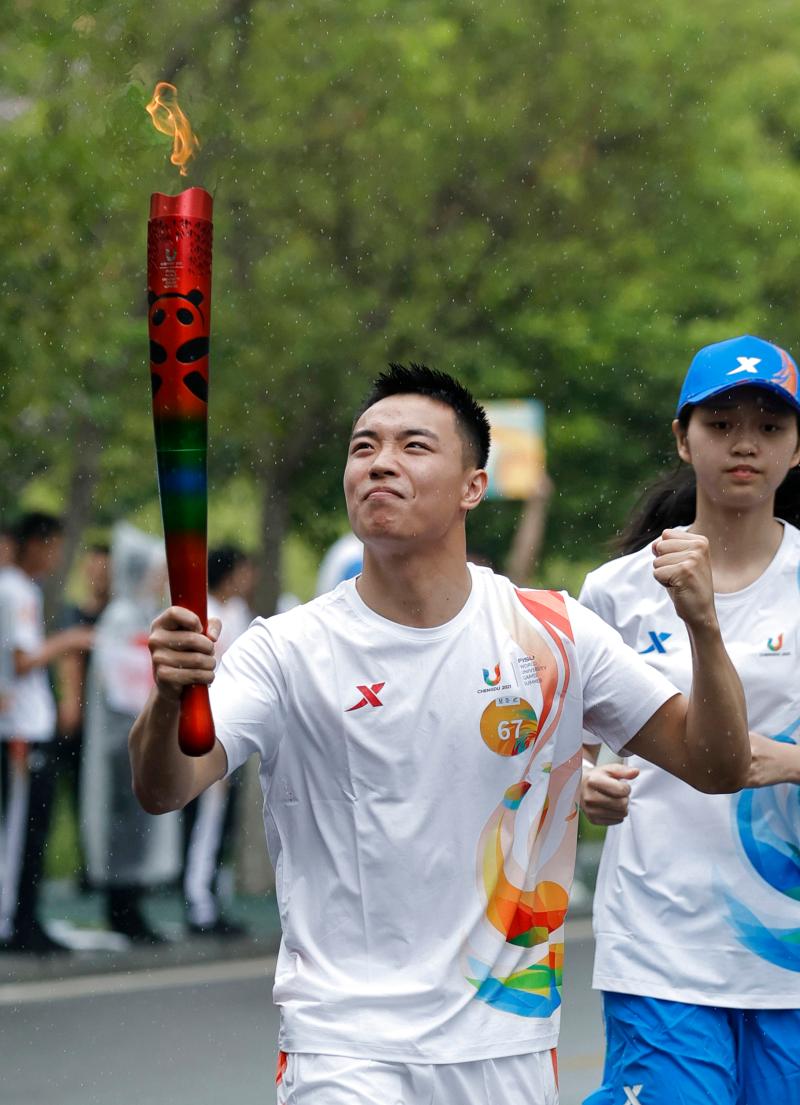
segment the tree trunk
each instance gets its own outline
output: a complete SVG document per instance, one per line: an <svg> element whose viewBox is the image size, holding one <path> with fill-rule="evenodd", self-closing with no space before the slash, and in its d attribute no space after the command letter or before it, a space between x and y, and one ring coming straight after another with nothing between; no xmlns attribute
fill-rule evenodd
<svg viewBox="0 0 800 1105"><path fill-rule="evenodd" d="M94 493L97 484L101 447L96 425L87 416L74 429L74 440L81 445L76 451L67 494L67 501L63 516L64 528L64 550L62 562L58 571L48 578L44 586L46 618L50 624L56 619L63 603L64 589L83 534L92 520Z"/></svg>
<svg viewBox="0 0 800 1105"><path fill-rule="evenodd" d="M270 457L262 476L261 556L256 594L256 614L267 618L275 612L281 589L281 556L288 516L287 473L282 470L274 457Z"/></svg>

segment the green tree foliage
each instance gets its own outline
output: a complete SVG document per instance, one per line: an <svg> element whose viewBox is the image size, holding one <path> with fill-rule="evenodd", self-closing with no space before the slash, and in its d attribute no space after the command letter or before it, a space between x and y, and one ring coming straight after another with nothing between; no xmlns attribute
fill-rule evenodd
<svg viewBox="0 0 800 1105"><path fill-rule="evenodd" d="M144 308L145 225L149 193L182 186L143 108L156 79L173 79L204 146L189 179L216 192L211 481L221 491L245 475L259 486L261 544L273 568L287 527L320 548L344 525L339 478L350 414L370 377L389 359L420 359L457 372L485 398L536 395L547 407L549 465L555 484L544 576L597 559L641 486L670 453L668 424L682 374L694 349L706 342L750 330L798 351L794 310L800 260L800 28L789 0L738 10L720 1L635 4L631 1L415 0L389 7L373 0L244 0L125 4L117 0L8 0L0 17L0 183L0 310L2 502L8 510L38 473L60 489L75 527L130 512L154 497ZM474 521L474 543L501 560L517 507L486 506ZM267 577L266 599L278 589L275 572Z"/></svg>

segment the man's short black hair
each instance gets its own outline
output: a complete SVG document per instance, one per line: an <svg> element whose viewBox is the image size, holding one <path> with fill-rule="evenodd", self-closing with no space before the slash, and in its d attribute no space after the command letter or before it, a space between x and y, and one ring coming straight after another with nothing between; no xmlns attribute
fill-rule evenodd
<svg viewBox="0 0 800 1105"><path fill-rule="evenodd" d="M43 512L34 511L23 514L16 522L13 528L13 534L18 544L22 547L32 540L47 541L63 534L64 528L62 520L57 516Z"/></svg>
<svg viewBox="0 0 800 1105"><path fill-rule="evenodd" d="M208 583L209 589L214 590L224 583L227 578L247 559L247 555L238 547L231 545L224 545L210 550L208 561Z"/></svg>
<svg viewBox="0 0 800 1105"><path fill-rule="evenodd" d="M462 384L446 373L432 369L423 364L411 363L407 366L391 362L388 370L381 373L374 381L355 418L355 423L369 407L388 397L405 394L418 394L434 399L451 407L455 414L458 429L470 449L472 462L479 468L485 468L488 459L490 444L490 426L485 410Z"/></svg>

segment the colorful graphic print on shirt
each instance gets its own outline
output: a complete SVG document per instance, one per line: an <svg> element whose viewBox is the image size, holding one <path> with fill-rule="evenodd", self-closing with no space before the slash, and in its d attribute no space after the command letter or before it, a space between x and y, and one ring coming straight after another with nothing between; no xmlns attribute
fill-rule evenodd
<svg viewBox="0 0 800 1105"><path fill-rule="evenodd" d="M797 903L800 917L800 787L786 784L743 790L732 804L735 832L752 871L774 891ZM765 917L759 917L730 892L726 896L730 922L741 943L755 954L773 964L788 970L800 972L800 927L784 928L768 924ZM772 737L777 741L796 745L800 722L799 717L781 733Z"/></svg>
<svg viewBox="0 0 800 1105"><path fill-rule="evenodd" d="M499 756L528 756L520 780L506 790L480 836L478 855L478 884L486 904L481 921L469 935L464 949L467 976L479 999L504 1012L527 1017L549 1017L561 1004L564 924L573 869L578 825L576 797L580 771L580 744L563 763L548 763L571 675L570 655L565 641L574 642L564 598L556 592L517 592L509 596L503 618L512 639L528 657L537 657L542 699L539 716L527 700L502 693L485 708L481 721L481 736L488 747ZM543 634L522 609L536 618ZM541 782L547 791L542 804Z"/></svg>
<svg viewBox="0 0 800 1105"><path fill-rule="evenodd" d="M734 830L751 871L772 890L792 901L800 903L800 787L786 784L742 791L732 804ZM725 894L729 921L741 943L760 958L785 969L800 973L800 927L788 928L768 923L765 916L758 916L730 891ZM799 718L772 738L778 741L797 745L800 722ZM797 566L796 582L800 591L800 565Z"/></svg>

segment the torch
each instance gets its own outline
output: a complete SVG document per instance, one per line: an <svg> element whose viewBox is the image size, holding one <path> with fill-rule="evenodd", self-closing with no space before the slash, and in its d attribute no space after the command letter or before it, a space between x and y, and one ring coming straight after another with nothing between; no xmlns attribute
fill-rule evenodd
<svg viewBox="0 0 800 1105"><path fill-rule="evenodd" d="M172 197L158 192L151 196L148 229L148 317L153 414L159 490L172 603L193 611L207 629L207 435L212 243L212 196L202 188L191 187ZM177 102L175 86L160 82L147 109L156 127L173 138L172 162L186 175L186 162L200 146ZM196 756L209 752L216 741L206 685L187 686L180 701L179 746L185 754Z"/></svg>

